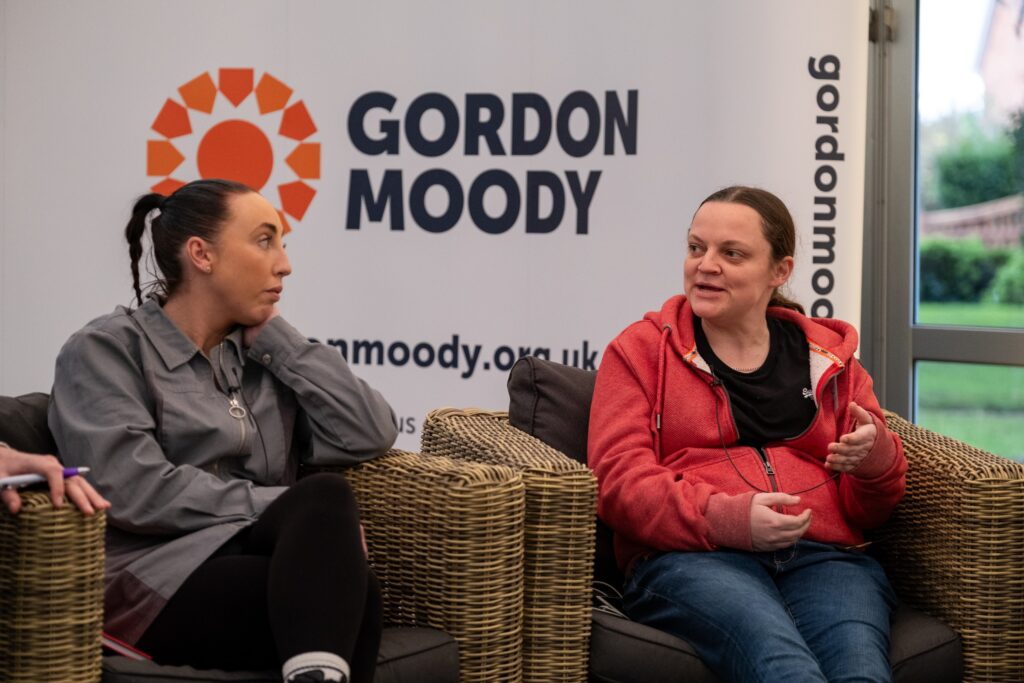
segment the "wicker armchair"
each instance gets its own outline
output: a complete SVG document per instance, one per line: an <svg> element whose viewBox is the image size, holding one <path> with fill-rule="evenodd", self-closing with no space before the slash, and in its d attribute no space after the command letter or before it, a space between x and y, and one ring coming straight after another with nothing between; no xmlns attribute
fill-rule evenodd
<svg viewBox="0 0 1024 683"><path fill-rule="evenodd" d="M948 622L962 638L965 681L1024 681L1024 466L930 432L889 412L888 424L903 440L910 467L905 498L889 523L875 535L880 557L904 602ZM580 517L568 522L550 519L567 513L540 504L551 479L566 481L579 465L539 440L509 425L506 412L444 409L431 413L424 428L423 452L429 454L509 465L523 472L527 490L525 680L586 680L587 665L574 658L570 672L568 652L586 653L587 648L577 646L590 632L590 599L588 563L593 556L592 529ZM529 640L529 632L557 615L562 629L560 643ZM593 486L578 477L568 486L575 487L573 511L584 516L592 503ZM563 571L560 577L538 575L539 567ZM549 663L564 657L565 665L557 676ZM548 589L536 584L547 581Z"/></svg>
<svg viewBox="0 0 1024 683"><path fill-rule="evenodd" d="M453 636L458 645L459 680L474 683L507 683L522 679L524 491L522 476L511 468L392 451L377 459L343 470L359 498L371 561L382 587L385 625L433 627ZM0 509L0 679L12 683L49 682L94 683L100 680L281 680L275 672L236 673L200 672L187 667L161 667L157 673L147 669L148 664L120 658L115 670L101 661L100 643L103 597L104 515L86 518L69 505L54 511L45 493L25 492L23 510L15 517ZM0 418L29 417L21 432L45 441L45 394L6 400ZM0 419L0 437L25 450L53 450L38 440L26 441L11 437L11 419ZM421 671L416 680L434 680L438 672ZM447 638L444 652L452 652Z"/></svg>
<svg viewBox="0 0 1024 683"><path fill-rule="evenodd" d="M38 683L42 681L98 681L100 674L100 637L102 617L104 556L103 547L105 516L103 512L87 518L69 504L54 510L47 494L38 492L22 492L22 510L15 517L0 509L0 679L12 683Z"/></svg>
<svg viewBox="0 0 1024 683"><path fill-rule="evenodd" d="M357 493L372 565L382 585L385 624L430 626L444 631L458 640L461 682L504 683L521 680L522 672L524 489L522 477L509 467L492 466L441 458L430 458L414 453L391 451L384 457L342 470Z"/></svg>
<svg viewBox="0 0 1024 683"><path fill-rule="evenodd" d="M431 412L424 423L421 448L425 455L510 467L521 473L526 495L524 612L522 653L524 681L580 681L586 678L591 617L591 586L595 545L596 479L588 469L526 434L508 426L507 414L476 410L439 409Z"/></svg>
<svg viewBox="0 0 1024 683"><path fill-rule="evenodd" d="M914 425L894 413L886 413L887 425L901 437L909 464L906 495L889 522L876 534L879 556L902 599L950 624L960 635L963 643L964 681L1024 681L1024 466Z"/></svg>

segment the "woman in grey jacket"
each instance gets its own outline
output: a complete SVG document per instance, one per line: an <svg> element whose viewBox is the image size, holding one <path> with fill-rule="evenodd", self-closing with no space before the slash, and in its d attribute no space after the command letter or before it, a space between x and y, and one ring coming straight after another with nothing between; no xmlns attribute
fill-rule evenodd
<svg viewBox="0 0 1024 683"><path fill-rule="evenodd" d="M282 243L282 220L267 201L244 185L222 180L201 180L185 185L167 197L152 193L138 199L126 230L138 308L118 310L95 320L71 337L58 356L49 421L60 451L70 465L90 466L97 489L111 501L107 541L106 630L168 663L230 669L281 664L285 681L372 681L380 633L379 589L367 565L355 501L342 476L321 474L294 481L298 464L349 464L373 458L392 446L397 434L393 412L380 394L354 375L336 349L309 341L276 313L284 278L292 271ZM160 272L153 294L144 302L138 267L146 225L151 231L152 257Z"/></svg>

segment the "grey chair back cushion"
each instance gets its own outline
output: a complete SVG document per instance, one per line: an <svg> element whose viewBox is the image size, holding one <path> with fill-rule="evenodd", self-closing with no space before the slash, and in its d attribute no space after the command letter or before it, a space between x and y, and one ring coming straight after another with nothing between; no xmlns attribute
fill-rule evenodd
<svg viewBox="0 0 1024 683"><path fill-rule="evenodd" d="M56 454L56 446L47 425L47 415L49 396L44 393L33 393L16 397L0 396L0 440L8 444L13 448L28 453Z"/></svg>
<svg viewBox="0 0 1024 683"><path fill-rule="evenodd" d="M526 355L517 362L510 372L508 382L510 423L580 463L587 464L587 444L590 409L597 373L580 369Z"/></svg>

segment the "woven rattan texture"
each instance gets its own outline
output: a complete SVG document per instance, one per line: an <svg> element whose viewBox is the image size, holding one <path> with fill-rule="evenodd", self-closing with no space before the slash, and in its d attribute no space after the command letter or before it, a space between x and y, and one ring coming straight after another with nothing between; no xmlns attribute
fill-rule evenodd
<svg viewBox="0 0 1024 683"><path fill-rule="evenodd" d="M524 487L521 476L511 468L429 457L393 450L383 457L343 470L356 493L366 534L371 564L382 586L386 624L430 626L443 630L459 641L460 679L464 683L508 683L522 680L522 625L523 591Z"/></svg>
<svg viewBox="0 0 1024 683"><path fill-rule="evenodd" d="M0 679L8 683L42 683L59 682L92 683L100 680L100 638L102 623L105 515L101 512L87 518L70 504L54 510L46 493L22 492L23 507L16 516L0 509Z"/></svg>
<svg viewBox="0 0 1024 683"><path fill-rule="evenodd" d="M591 588L595 542L596 481L590 470L535 438L509 425L506 413L477 410L440 409L431 412L423 425L422 453L490 464L511 466L521 473L526 487L526 523L524 625L524 681L585 681L586 677L591 619Z"/></svg>
<svg viewBox="0 0 1024 683"><path fill-rule="evenodd" d="M880 557L901 598L948 622L962 636L966 681L1024 681L1024 466L917 426L892 413L886 413L888 425L902 439L909 465L906 495L887 524L876 535Z"/></svg>

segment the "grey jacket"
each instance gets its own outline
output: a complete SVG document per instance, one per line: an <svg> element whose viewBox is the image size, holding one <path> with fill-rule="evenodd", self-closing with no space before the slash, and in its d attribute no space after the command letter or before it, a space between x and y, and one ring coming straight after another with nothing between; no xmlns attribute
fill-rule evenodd
<svg viewBox="0 0 1024 683"><path fill-rule="evenodd" d="M134 311L122 308L95 320L71 337L58 356L48 423L66 464L91 467L90 480L113 505L108 511L105 630L134 644L185 579L238 530L253 522L294 479L300 459L311 464L349 464L373 458L391 447L397 435L394 414L382 396L353 374L336 349L309 341L279 316L269 322L246 351L240 328L205 356L152 299Z"/></svg>

